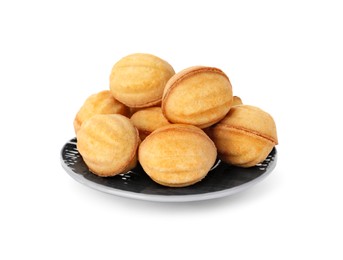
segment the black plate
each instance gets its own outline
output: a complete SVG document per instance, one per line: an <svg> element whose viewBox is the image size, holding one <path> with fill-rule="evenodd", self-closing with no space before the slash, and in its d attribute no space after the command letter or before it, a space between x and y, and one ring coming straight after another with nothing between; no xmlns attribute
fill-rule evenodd
<svg viewBox="0 0 343 260"><path fill-rule="evenodd" d="M229 165L218 160L214 166L203 180L193 185L187 187L175 188L166 187L158 184L151 180L139 164L129 172L112 177L99 177L89 171L77 149L76 144L76 138L73 138L62 147L61 154L61 162L63 167L69 175L79 182L98 190L120 196L138 199L154 201L166 201L170 202L203 200L216 198L230 195L236 193L249 187L265 178L276 166L277 152L275 147L264 162L250 168L242 168Z"/></svg>

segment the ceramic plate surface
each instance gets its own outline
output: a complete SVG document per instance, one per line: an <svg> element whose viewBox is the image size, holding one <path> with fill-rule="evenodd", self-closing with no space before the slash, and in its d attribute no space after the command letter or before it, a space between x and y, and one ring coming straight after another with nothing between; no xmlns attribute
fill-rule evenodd
<svg viewBox="0 0 343 260"><path fill-rule="evenodd" d="M180 202L204 200L217 198L231 195L250 187L268 176L276 166L277 152L274 148L264 162L250 168L242 168L229 165L218 160L204 179L196 184L187 187L177 188L166 187L158 184L151 180L149 176L144 171L140 165L128 172L112 177L99 177L89 171L77 149L76 144L76 137L65 144L61 151L61 162L63 167L69 175L77 181L87 186L95 189L104 192L119 196L150 201L171 202Z"/></svg>

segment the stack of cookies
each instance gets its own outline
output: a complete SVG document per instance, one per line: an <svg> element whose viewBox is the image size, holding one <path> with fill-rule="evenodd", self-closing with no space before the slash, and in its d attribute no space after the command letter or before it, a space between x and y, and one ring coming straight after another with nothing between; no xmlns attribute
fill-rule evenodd
<svg viewBox="0 0 343 260"><path fill-rule="evenodd" d="M125 56L113 66L110 76L110 87L87 98L75 117L74 127L77 138L77 148L91 172L99 176L108 177L129 171L139 163L152 180L162 185L172 187L185 187L201 181L206 176L218 157L226 163L241 167L251 167L263 161L278 142L274 120L268 113L255 106L244 105L239 97L233 95L232 88L229 78L222 70L213 67L199 66L190 67L176 73L169 63L154 55L141 53Z"/></svg>

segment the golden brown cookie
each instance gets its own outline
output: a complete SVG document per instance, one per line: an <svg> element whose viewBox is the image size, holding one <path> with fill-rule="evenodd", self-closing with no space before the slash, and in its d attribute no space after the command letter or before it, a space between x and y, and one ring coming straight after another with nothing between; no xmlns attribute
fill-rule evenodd
<svg viewBox="0 0 343 260"><path fill-rule="evenodd" d="M204 128L209 126L221 120L226 115L230 108L232 103L232 87L228 77L224 72L216 68L200 66L196 66L184 70L174 75L168 82L163 93L162 106L163 113L170 122L177 123L189 124Z"/></svg>
<svg viewBox="0 0 343 260"><path fill-rule="evenodd" d="M137 150L140 140L139 141L138 131L127 117L117 114L113 114L109 115L96 115L83 122L77 134L77 148L90 171L99 176L105 177L114 175L125 172L135 167L137 160Z"/></svg>
<svg viewBox="0 0 343 260"><path fill-rule="evenodd" d="M139 132L140 138L142 141L152 132L158 128L166 125L170 124L166 118L164 116L160 107L151 107L149 108L145 108L138 111L133 114L130 119Z"/></svg>
<svg viewBox="0 0 343 260"><path fill-rule="evenodd" d="M244 104L243 103L241 98L237 96L233 96L233 99L232 106L240 105Z"/></svg>
<svg viewBox="0 0 343 260"><path fill-rule="evenodd" d="M200 129L192 125L172 124L157 129L147 137L141 144L139 148L139 160L146 173L156 182L164 186L177 187L182 187L191 185L203 179L207 174L215 162L217 153L215 145L207 135Z"/></svg>
<svg viewBox="0 0 343 260"><path fill-rule="evenodd" d="M110 88L113 95L117 100L130 107L148 107L160 104L164 88L168 80L175 74L174 70L170 64L156 56L148 54L136 53L138 54L132 54L122 58L113 67L110 76Z"/></svg>
<svg viewBox="0 0 343 260"><path fill-rule="evenodd" d="M130 107L130 117L135 113L140 110L144 109L146 108L138 108Z"/></svg>
<svg viewBox="0 0 343 260"><path fill-rule="evenodd" d="M217 124L210 128L210 135L218 150L218 155L224 162L241 167L251 167L265 160L273 148L278 142L275 122L271 116L266 112L257 107L246 105L241 105L232 107L226 117Z"/></svg>
<svg viewBox="0 0 343 260"><path fill-rule="evenodd" d="M77 113L74 120L74 129L76 134L83 122L84 121L96 114L121 114L127 116L129 115L129 108L115 99L109 90L105 90L98 93L92 95L87 98Z"/></svg>

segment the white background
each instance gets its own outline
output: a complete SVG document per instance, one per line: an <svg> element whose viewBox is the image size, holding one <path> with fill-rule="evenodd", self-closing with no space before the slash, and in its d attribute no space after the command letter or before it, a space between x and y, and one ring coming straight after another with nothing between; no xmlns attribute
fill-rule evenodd
<svg viewBox="0 0 343 260"><path fill-rule="evenodd" d="M0 109L1 113L0 246L0 259L119 259L133 258L156 259L318 259L342 259L342 209L343 187L342 130L341 122L342 100L343 44L342 34L343 10L338 1L179 1L0 1ZM234 94L240 96L244 103L258 106L270 113L275 119L279 137L277 167L268 178L247 191L222 199L190 203L161 203L141 201L117 197L87 188L71 179L60 165L60 151L65 142L74 136L72 122L77 111L87 96L109 87L109 73L114 63L124 56L136 52L151 53L168 61L177 71L193 65L202 65L218 67L225 71L232 82Z"/></svg>

